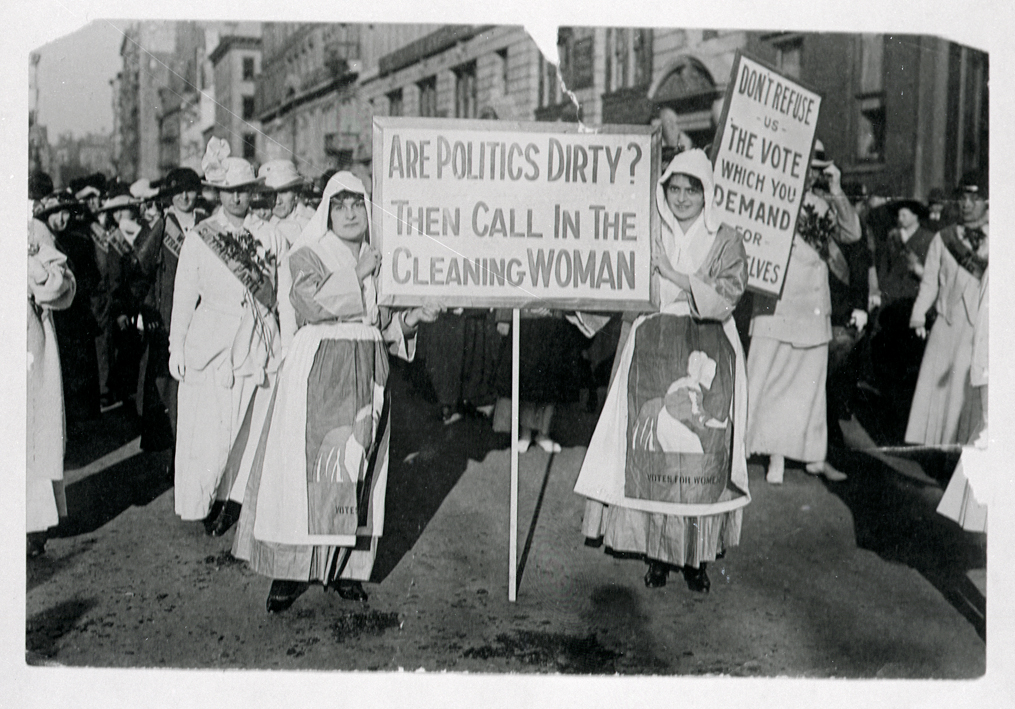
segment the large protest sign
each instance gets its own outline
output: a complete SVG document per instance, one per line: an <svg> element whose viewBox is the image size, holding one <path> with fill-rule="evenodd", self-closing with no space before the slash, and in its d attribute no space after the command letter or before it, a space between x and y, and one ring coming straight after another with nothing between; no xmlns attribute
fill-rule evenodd
<svg viewBox="0 0 1015 709"><path fill-rule="evenodd" d="M653 204L653 176L658 174L659 131L647 126L603 126L587 131L573 124L379 117L374 119L374 237L383 254L378 300L385 305L416 305L437 300L448 306L503 307L535 306L599 310L650 310L651 237L659 228Z"/></svg>
<svg viewBox="0 0 1015 709"><path fill-rule="evenodd" d="M715 198L722 220L734 227L743 239L749 262L749 289L777 296L781 294L797 219L803 199L806 175L822 97L773 69L738 52L735 58L727 91L719 131L711 149L715 170Z"/></svg>

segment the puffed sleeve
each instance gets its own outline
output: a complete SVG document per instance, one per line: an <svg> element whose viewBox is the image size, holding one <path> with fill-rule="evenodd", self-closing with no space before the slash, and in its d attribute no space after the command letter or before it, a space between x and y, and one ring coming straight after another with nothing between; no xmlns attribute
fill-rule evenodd
<svg viewBox="0 0 1015 709"><path fill-rule="evenodd" d="M940 233L934 236L929 247L924 265L924 270L919 290L910 318L910 327L919 327L925 325L926 314L937 298L939 285L938 280L944 246Z"/></svg>
<svg viewBox="0 0 1015 709"><path fill-rule="evenodd" d="M35 303L39 306L51 310L62 310L71 306L76 290L76 283L74 277L66 263L66 257L54 248L42 245L34 256L29 256L29 276L28 280L29 290Z"/></svg>
<svg viewBox="0 0 1015 709"><path fill-rule="evenodd" d="M313 323L352 318L362 315L365 311L361 287L353 267L333 273L323 263L318 255L311 249L304 246L289 254L289 266L292 284L289 297L296 314L296 323Z"/></svg>
<svg viewBox="0 0 1015 709"><path fill-rule="evenodd" d="M748 280L748 269L746 253L742 241L731 227L722 225L704 263L698 272L689 276L691 287L691 309L696 318L722 321L731 316L746 288Z"/></svg>

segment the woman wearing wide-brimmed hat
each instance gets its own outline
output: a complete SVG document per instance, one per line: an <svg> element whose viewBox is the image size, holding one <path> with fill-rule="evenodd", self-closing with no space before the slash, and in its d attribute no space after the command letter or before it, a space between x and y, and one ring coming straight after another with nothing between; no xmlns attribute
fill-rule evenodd
<svg viewBox="0 0 1015 709"><path fill-rule="evenodd" d="M246 430L242 425L249 408L270 393L279 362L280 342L275 310L276 263L283 246L278 230L249 212L251 193L261 182L248 161L230 156L227 142L212 137L202 162L206 183L218 190L222 205L212 216L198 224L183 242L176 274L169 342L169 370L180 383L178 397L177 443L175 461L175 510L183 520L205 520L208 533L222 534L231 524L239 504L225 505L234 477L242 477L244 471L236 459L243 458Z"/></svg>
<svg viewBox="0 0 1015 709"><path fill-rule="evenodd" d="M77 294L69 308L52 312L60 356L66 416L69 426L74 427L83 422L97 419L100 413L99 376L96 340L100 330L91 307L91 299L101 286L101 277L96 258L96 247L90 236L75 228L72 222L72 214L84 208L69 192L63 191L51 194L43 198L35 211L35 219L43 223L53 236L55 247L67 257L67 265L75 277Z"/></svg>
<svg viewBox="0 0 1015 709"><path fill-rule="evenodd" d="M264 190L273 193L275 198L272 210L271 223L276 226L286 241L287 246L296 240L312 216L299 209L298 196L307 183L306 179L300 175L292 161L281 159L265 162L259 169L258 176L264 178Z"/></svg>
<svg viewBox="0 0 1015 709"><path fill-rule="evenodd" d="M169 348L169 326L172 315L174 285L180 251L186 236L196 224L209 216L205 212L196 208L197 198L202 188L200 176L191 168L179 167L171 170L161 182L157 198L168 203L163 214L163 239L159 247L148 254L147 265L153 274L154 281L142 305L145 339L144 355L142 356L141 445L144 450L160 450L173 446L176 431L178 382L170 376L168 364Z"/></svg>

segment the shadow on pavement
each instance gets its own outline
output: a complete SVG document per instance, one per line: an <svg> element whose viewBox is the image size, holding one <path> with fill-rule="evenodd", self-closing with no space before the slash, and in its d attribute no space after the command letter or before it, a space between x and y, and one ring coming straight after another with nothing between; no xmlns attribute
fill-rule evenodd
<svg viewBox="0 0 1015 709"><path fill-rule="evenodd" d="M96 600L71 599L28 618L26 626L26 640L27 662L31 664L44 664L55 656L57 641L75 627L83 615L96 605Z"/></svg>
<svg viewBox="0 0 1015 709"><path fill-rule="evenodd" d="M140 453L67 486L66 491L68 517L61 519L60 525L50 532L50 537L70 537L91 532L101 527L131 506L144 506L156 499L172 486L165 472L170 452L157 453Z"/></svg>
<svg viewBox="0 0 1015 709"><path fill-rule="evenodd" d="M507 447L510 443L509 435L494 433L488 421L467 417L447 427L442 423L436 404L424 398L425 392L412 365L393 359L388 384L391 395L391 433L384 533L380 540L371 580L378 583L383 581L415 543L444 500L465 471L469 460L483 460L490 451Z"/></svg>
<svg viewBox="0 0 1015 709"><path fill-rule="evenodd" d="M904 564L918 571L972 624L982 639L986 638L985 601L967 575L970 570L986 568L986 545L983 536L964 531L954 522L937 513L936 507L940 494L934 487L921 484L898 474L885 464L862 452L831 448L828 458L836 467L849 472L849 479L843 483L825 484L847 505L853 516L857 546L874 552L884 560ZM939 456L926 462L929 476L947 483L958 456Z"/></svg>
<svg viewBox="0 0 1015 709"><path fill-rule="evenodd" d="M68 426L68 437L65 454L65 470L81 468L121 447L139 435L139 422L132 404L121 404L115 408L107 411L98 418L93 420L73 423Z"/></svg>

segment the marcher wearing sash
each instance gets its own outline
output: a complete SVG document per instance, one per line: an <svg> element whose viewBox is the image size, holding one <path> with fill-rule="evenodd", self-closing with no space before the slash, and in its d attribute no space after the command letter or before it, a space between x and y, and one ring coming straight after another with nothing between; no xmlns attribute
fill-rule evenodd
<svg viewBox="0 0 1015 709"><path fill-rule="evenodd" d="M30 559L44 553L47 530L58 524L60 515L67 516L66 501L63 487L65 442L66 438L60 360L52 312L69 308L75 296L75 279L67 265L67 258L55 248L54 238L43 222L33 219L29 224L28 247L27 311L26 506L27 554Z"/></svg>
<svg viewBox="0 0 1015 709"><path fill-rule="evenodd" d="M927 340L906 432L905 442L929 445L966 443L974 436L982 418L980 398L974 394L970 373L975 326L978 314L981 276L987 268L989 232L988 190L985 176L967 175L960 184L962 225L946 227L935 236L928 251L918 295L913 307L910 324L918 336ZM933 304L939 313L929 333L926 328L925 316Z"/></svg>
<svg viewBox="0 0 1015 709"><path fill-rule="evenodd" d="M171 377L168 366L169 348L169 325L172 317L173 293L179 256L186 234L208 215L194 207L201 188L201 180L197 173L188 167L172 169L162 182L159 198L170 201L163 214L163 242L146 254L145 265L153 275L154 281L141 308L141 316L144 326L144 349L141 361L141 448L148 451L163 450L174 446L177 421L177 402L178 382ZM168 468L172 476L173 465L172 461Z"/></svg>
<svg viewBox="0 0 1015 709"><path fill-rule="evenodd" d="M288 349L250 477L233 546L233 556L248 561L253 570L273 579L266 606L269 613L287 609L312 581L335 587L342 598L363 601L368 599L361 582L369 579L383 527L389 439L387 392L388 352L411 361L414 355L416 325L436 319L437 309L417 308L395 314L376 305L376 280L381 254L368 243L370 212L366 192L360 180L348 172L339 172L329 180L320 206L280 269L291 277L280 276L280 310L290 309L297 330L282 333Z"/></svg>
<svg viewBox="0 0 1015 709"><path fill-rule="evenodd" d="M223 204L212 216L198 224L183 242L175 280L169 342L169 371L179 381L177 439L175 462L175 510L183 520L204 520L208 534L216 530L233 482L245 474L242 467L248 430L270 398L281 347L275 311L275 263L282 247L281 237L271 225L249 214L250 191L259 183L249 162L229 156L229 146L224 140L212 138L202 163L207 184L218 189Z"/></svg>
<svg viewBox="0 0 1015 709"><path fill-rule="evenodd" d="M840 183L841 173L832 161L826 158L820 141L816 141L807 175L803 206L797 222L781 297L773 304L773 299L755 296L747 367L749 391L748 429L746 436L748 454L769 454L767 481L774 484L782 484L786 457L805 463L805 472L841 482L847 477L826 461L828 442L826 385L829 343L832 339L830 275L847 284L849 279L848 263L837 243L853 244L863 237L859 219Z"/></svg>
<svg viewBox="0 0 1015 709"><path fill-rule="evenodd" d="M710 588L705 565L739 543L743 507L750 502L744 441L747 403L744 357L732 314L748 282L746 252L735 230L721 223L712 199L714 184L712 165L702 150L677 153L658 181L656 203L662 222L661 241L653 247L653 266L658 275L660 312L636 319L620 355L620 362L574 489L588 498L582 530L591 545L604 544L609 551L643 555L650 567L644 579L648 587L664 586L670 567L682 567L689 589L705 593Z"/></svg>
<svg viewBox="0 0 1015 709"><path fill-rule="evenodd" d="M312 216L312 211L308 214L298 208L298 194L307 182L298 172L292 161L281 159L266 162L259 168L258 175L265 179L264 190L274 193L275 198L270 221L279 231L285 240L287 248L297 239Z"/></svg>

